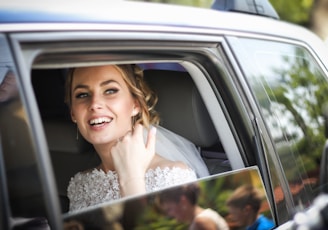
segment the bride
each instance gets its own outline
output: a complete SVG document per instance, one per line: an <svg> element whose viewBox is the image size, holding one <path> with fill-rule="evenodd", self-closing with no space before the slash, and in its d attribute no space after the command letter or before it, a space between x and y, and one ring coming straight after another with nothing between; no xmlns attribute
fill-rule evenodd
<svg viewBox="0 0 328 230"><path fill-rule="evenodd" d="M101 164L97 167L86 171L77 173L70 181L68 188L68 195L70 202L70 211L76 210L104 202L118 199L122 197L136 195L165 188L171 186L196 180L199 177L208 175L208 171L197 150L193 144L185 139L159 126L159 117L154 108L157 98L147 86L143 79L143 71L136 65L106 65L104 66L80 67L71 70L66 81L66 102L70 109L72 121L77 124L78 130L85 139L93 145L101 160Z"/></svg>

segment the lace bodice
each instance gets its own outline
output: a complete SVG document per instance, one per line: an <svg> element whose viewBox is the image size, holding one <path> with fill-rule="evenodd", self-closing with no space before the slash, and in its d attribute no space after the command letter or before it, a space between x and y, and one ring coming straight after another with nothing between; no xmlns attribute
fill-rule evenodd
<svg viewBox="0 0 328 230"><path fill-rule="evenodd" d="M67 192L70 203L70 211L81 209L90 206L102 203L103 202L112 201L121 198L120 192L120 188L118 180L118 174L114 171L110 171L107 173L101 170L96 169L86 172L80 172L70 179ZM176 167L170 168L167 167L163 169L159 167L155 169L150 169L145 173L146 191L149 192L154 191L171 186L193 181L197 179L195 172L190 169L184 169Z"/></svg>

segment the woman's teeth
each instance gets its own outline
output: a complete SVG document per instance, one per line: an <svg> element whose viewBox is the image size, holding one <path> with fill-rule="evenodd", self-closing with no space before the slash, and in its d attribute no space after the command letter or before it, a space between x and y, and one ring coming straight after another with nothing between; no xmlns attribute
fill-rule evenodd
<svg viewBox="0 0 328 230"><path fill-rule="evenodd" d="M104 118L98 118L90 120L89 123L91 125L96 125L106 123L108 123L112 121L113 120L108 118L102 117Z"/></svg>

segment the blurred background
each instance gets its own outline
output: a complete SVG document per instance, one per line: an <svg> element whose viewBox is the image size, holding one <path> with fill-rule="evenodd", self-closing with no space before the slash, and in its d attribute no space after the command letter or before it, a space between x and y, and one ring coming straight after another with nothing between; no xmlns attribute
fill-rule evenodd
<svg viewBox="0 0 328 230"><path fill-rule="evenodd" d="M307 28L312 31L328 44L328 0L269 0L269 1L277 12L281 20L289 22L300 25ZM212 4L213 0L134 0L134 1L157 2L171 4L192 6L206 8L210 8Z"/></svg>

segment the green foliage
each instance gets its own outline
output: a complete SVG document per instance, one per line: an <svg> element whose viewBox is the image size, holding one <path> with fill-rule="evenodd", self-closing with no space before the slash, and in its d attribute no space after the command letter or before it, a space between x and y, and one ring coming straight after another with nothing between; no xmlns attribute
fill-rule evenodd
<svg viewBox="0 0 328 230"><path fill-rule="evenodd" d="M273 6L282 20L301 25L308 25L310 18L310 14L313 3L314 0L270 0L270 2Z"/></svg>
<svg viewBox="0 0 328 230"><path fill-rule="evenodd" d="M302 58L290 59L287 55L284 59L284 63L288 63L289 68L282 70L276 70L276 74L281 77L281 84L277 87L265 89L271 101L274 101L284 106L286 112L292 114L293 119L290 119L290 125L300 127L302 134L289 135L288 139L292 140L293 145L281 145L278 150L281 161L284 162L285 173L290 182L299 179L300 168L304 170L301 174L311 174L311 171L317 170L323 147L325 140L325 134L322 107L328 100L328 84L319 71L316 66L312 65L303 49L295 49L295 57L306 57ZM264 104L261 106L267 109L269 106L263 98ZM294 160L289 159L291 156L290 152L294 153ZM302 166L298 168L292 167L295 163ZM292 98L290 92L294 92Z"/></svg>

